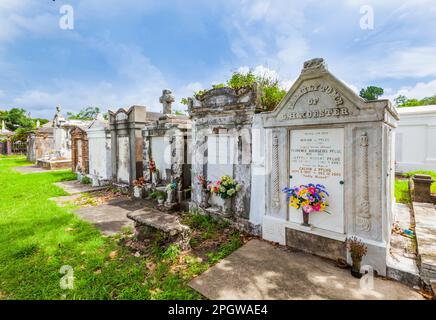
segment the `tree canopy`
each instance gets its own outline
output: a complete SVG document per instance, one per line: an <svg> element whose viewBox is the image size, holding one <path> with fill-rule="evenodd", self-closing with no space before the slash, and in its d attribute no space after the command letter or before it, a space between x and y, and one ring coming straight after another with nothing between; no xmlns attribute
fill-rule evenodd
<svg viewBox="0 0 436 320"><path fill-rule="evenodd" d="M398 108L399 107L408 107L421 106L432 105L436 105L436 95L430 96L431 97L426 97L420 100L414 98L410 99L403 95L400 95L394 100Z"/></svg>
<svg viewBox="0 0 436 320"><path fill-rule="evenodd" d="M19 108L13 108L9 110L0 111L0 121L4 120L6 126L8 130L14 131L20 128L31 130L36 128L36 124L39 119L41 126L49 121L47 119L39 118L31 118L27 113L25 109Z"/></svg>
<svg viewBox="0 0 436 320"><path fill-rule="evenodd" d="M382 88L375 86L369 86L366 88L361 89L360 93L359 95L367 101L376 100L382 95L383 95L384 91Z"/></svg>
<svg viewBox="0 0 436 320"><path fill-rule="evenodd" d="M4 120L7 129L14 132L14 136L10 139L13 141L26 141L28 133L36 128L37 121L39 120L41 126L49 121L47 119L39 118L31 118L25 109L19 108L13 108L9 110L0 110L0 122Z"/></svg>
<svg viewBox="0 0 436 320"><path fill-rule="evenodd" d="M78 113L76 114L71 112L67 112L67 118L71 120L91 120L95 119L98 113L100 113L100 108L98 107L88 107L84 109L83 109Z"/></svg>

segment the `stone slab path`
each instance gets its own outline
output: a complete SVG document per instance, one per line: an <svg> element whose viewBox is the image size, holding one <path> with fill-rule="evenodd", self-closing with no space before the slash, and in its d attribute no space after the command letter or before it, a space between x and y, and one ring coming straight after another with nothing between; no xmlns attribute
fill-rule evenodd
<svg viewBox="0 0 436 320"><path fill-rule="evenodd" d="M219 263L191 281L189 285L209 299L278 299L282 300L319 299L389 299L393 300L404 299L423 299L420 294L406 286L396 282L375 277L373 290L359 288L360 280L352 277L349 270L338 269L333 262L305 253L291 252L281 247L276 247L267 242L259 240L252 240Z"/></svg>
<svg viewBox="0 0 436 320"><path fill-rule="evenodd" d="M419 285L420 281L417 257L416 241L395 232L392 232L388 249L387 260L388 271L387 272L388 276L401 282L413 287ZM415 222L412 210L408 205L397 203L394 208L395 216L394 225L402 229L409 229Z"/></svg>
<svg viewBox="0 0 436 320"><path fill-rule="evenodd" d="M126 217L128 213L144 208L145 204L142 200L120 200L112 200L105 204L93 207L86 207L75 210L75 213L85 220L93 224L105 235L113 235L121 232L125 228L129 228L133 229L135 223L130 219Z"/></svg>
<svg viewBox="0 0 436 320"><path fill-rule="evenodd" d="M71 181L57 182L56 181L55 185L63 189L68 193L71 195L82 193L89 192L97 191L106 189L108 187L92 187L91 185L87 184L83 184L76 180Z"/></svg>

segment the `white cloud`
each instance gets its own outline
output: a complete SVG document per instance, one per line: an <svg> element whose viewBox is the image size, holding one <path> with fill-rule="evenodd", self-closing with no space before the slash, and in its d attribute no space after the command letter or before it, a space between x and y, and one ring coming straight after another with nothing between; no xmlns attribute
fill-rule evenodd
<svg viewBox="0 0 436 320"><path fill-rule="evenodd" d="M399 79L404 78L419 77L436 76L436 65L435 61L436 53L436 46L426 46L428 47L404 48L399 49L384 57L380 57L380 60L373 60L369 66L367 66L368 74L369 75L374 78L395 78Z"/></svg>
<svg viewBox="0 0 436 320"><path fill-rule="evenodd" d="M429 82L420 82L415 85L416 86L403 87L394 93L386 95L386 98L391 99L389 100L394 101L394 99L400 95L403 95L409 98L422 99L426 97L432 96L436 95L436 79Z"/></svg>

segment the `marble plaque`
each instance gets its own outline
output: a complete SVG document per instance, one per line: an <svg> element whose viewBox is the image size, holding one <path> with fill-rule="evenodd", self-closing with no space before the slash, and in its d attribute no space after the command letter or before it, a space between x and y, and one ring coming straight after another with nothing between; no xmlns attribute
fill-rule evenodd
<svg viewBox="0 0 436 320"><path fill-rule="evenodd" d="M310 222L314 227L338 233L344 233L344 188L342 183L343 179L344 157L344 128L330 128L328 129L314 129L292 130L290 133L290 169L289 184L291 187L311 183L324 185L329 193L329 205L327 209L329 213L323 212L315 212L310 214ZM296 223L302 223L302 210L289 207L289 220Z"/></svg>

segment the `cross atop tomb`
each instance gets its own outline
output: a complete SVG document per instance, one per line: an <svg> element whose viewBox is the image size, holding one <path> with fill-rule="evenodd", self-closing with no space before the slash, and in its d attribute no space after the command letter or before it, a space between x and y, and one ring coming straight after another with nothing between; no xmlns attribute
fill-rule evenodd
<svg viewBox="0 0 436 320"><path fill-rule="evenodd" d="M172 104L175 100L174 96L172 95L172 91L168 89L164 89L162 92L162 95L159 100L161 102L163 106L163 113L166 114L171 114L172 112L172 108L171 106Z"/></svg>

